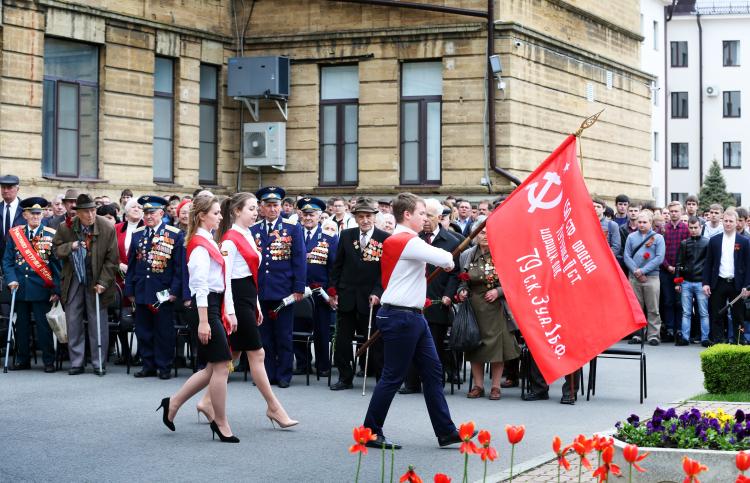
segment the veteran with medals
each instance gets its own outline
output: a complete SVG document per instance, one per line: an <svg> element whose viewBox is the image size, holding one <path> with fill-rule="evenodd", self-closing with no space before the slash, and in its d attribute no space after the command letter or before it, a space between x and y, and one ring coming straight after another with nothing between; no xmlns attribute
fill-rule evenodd
<svg viewBox="0 0 750 483"><path fill-rule="evenodd" d="M262 342L265 353L265 365L269 381L281 388L289 387L293 371L293 350L292 337L294 313L293 306L286 306L277 313L275 311L285 297L293 296L296 302L301 300L305 291L306 277L306 254L301 226L282 218L280 204L285 195L285 191L279 187L269 186L259 190L256 194L266 219L254 224L250 229L256 245L262 256L258 279L258 298L260 302L264 322L260 327Z"/></svg>
<svg viewBox="0 0 750 483"><path fill-rule="evenodd" d="M11 369L18 370L30 369L30 355L29 344L32 312L36 325L37 343L42 352L42 358L45 372L50 373L55 372L55 355L51 330L45 315L51 309L51 303L58 300L60 291L60 265L53 253L52 243L56 230L42 225L43 210L49 203L45 198L33 197L21 201L19 205L23 212L27 225L15 226L9 230L2 266L9 290L17 290L15 307L17 316L16 331L17 357Z"/></svg>
<svg viewBox="0 0 750 483"><path fill-rule="evenodd" d="M186 263L183 231L163 222L164 209L167 204L166 199L156 196L143 196L137 200L144 212L144 224L133 232L131 244L128 254L128 267L125 279L125 295L135 303L135 328L140 353L143 363L142 369L133 375L138 378L157 376L161 379L169 379L175 351L174 302L177 298L187 300L191 299L183 282Z"/></svg>
<svg viewBox="0 0 750 483"><path fill-rule="evenodd" d="M322 200L312 197L304 197L297 202L297 209L301 211L301 220L307 256L307 284L311 289L320 288L326 292L329 288L329 274L334 262L338 241L338 237L324 234L320 225L320 216L326 205ZM328 377L330 370L330 364L328 352L330 341L331 308L328 302L320 295L313 295L314 307L311 319L296 318L293 325L296 331L310 331L314 334L315 360L317 372L320 377ZM304 342L295 343L296 374L306 374L311 368L306 366L306 361L313 360L304 352L309 350Z"/></svg>

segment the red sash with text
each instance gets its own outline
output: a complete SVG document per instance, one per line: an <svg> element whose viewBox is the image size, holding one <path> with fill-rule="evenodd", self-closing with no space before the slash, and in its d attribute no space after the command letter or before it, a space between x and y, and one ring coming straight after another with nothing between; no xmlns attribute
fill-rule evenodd
<svg viewBox="0 0 750 483"><path fill-rule="evenodd" d="M381 282L384 290L386 289L394 269L404 249L409 241L418 235L407 232L402 232L388 237L383 243L383 253L381 259Z"/></svg>
<svg viewBox="0 0 750 483"><path fill-rule="evenodd" d="M222 279L226 269L224 259L218 248L210 241L204 237L197 234L191 237L187 245L186 254L187 252L188 261L194 249L199 246L203 247L208 253L211 259L212 259L221 266L222 272ZM224 310L223 302L222 301L221 311L222 323L228 335L231 332L231 325L227 319Z"/></svg>
<svg viewBox="0 0 750 483"><path fill-rule="evenodd" d="M242 234L236 230L230 229L225 234L222 239L222 242L226 240L232 241L247 264L252 274L253 280L256 286L256 290L258 287L258 270L260 262L260 259L256 251Z"/></svg>
<svg viewBox="0 0 750 483"><path fill-rule="evenodd" d="M9 231L10 235L14 242L17 249L27 263L42 280L46 289L50 289L54 287L52 273L45 261L40 257L27 238L25 234L26 226L15 226Z"/></svg>

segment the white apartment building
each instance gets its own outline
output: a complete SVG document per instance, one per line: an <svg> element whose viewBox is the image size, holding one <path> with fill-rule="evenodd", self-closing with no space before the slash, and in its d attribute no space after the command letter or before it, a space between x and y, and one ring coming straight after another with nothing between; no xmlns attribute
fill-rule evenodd
<svg viewBox="0 0 750 483"><path fill-rule="evenodd" d="M650 74L655 77L651 87L652 101L651 132L652 186L652 197L657 204L665 204L669 197L665 190L667 172L665 168L666 151L664 142L665 120L664 112L666 90L664 86L665 66L665 51L667 47L665 43L665 7L672 5L672 0L641 0L641 33L644 38L641 45L641 70Z"/></svg>
<svg viewBox="0 0 750 483"><path fill-rule="evenodd" d="M667 55L666 98L663 114L667 118L665 151L667 200L683 200L689 194L697 193L713 159L719 162L727 183L727 190L735 196L738 205L750 203L750 157L742 158L742 147L750 148L750 113L742 113L742 101L750 101L750 1L678 1L670 21L666 22Z"/></svg>

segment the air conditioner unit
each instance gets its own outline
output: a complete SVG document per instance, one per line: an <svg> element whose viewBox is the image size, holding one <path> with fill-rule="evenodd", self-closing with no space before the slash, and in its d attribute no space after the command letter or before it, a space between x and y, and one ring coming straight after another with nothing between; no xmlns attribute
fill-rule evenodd
<svg viewBox="0 0 750 483"><path fill-rule="evenodd" d="M718 86L714 86L710 85L705 88L705 92L708 97L715 97L719 95L719 90Z"/></svg>
<svg viewBox="0 0 750 483"><path fill-rule="evenodd" d="M266 123L245 123L243 127L243 141L244 163L244 167L274 166L272 167L282 168L286 165L285 140L285 132L286 124L282 122L270 122Z"/></svg>

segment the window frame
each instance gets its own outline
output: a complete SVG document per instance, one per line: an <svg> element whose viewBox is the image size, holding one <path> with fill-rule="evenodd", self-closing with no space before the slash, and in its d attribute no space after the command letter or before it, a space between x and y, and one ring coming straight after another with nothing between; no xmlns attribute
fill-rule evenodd
<svg viewBox="0 0 750 483"><path fill-rule="evenodd" d="M216 90L214 99L199 97L199 119L200 119L200 107L203 105L210 105L214 107L214 143L215 147L214 151L213 168L213 180L200 179L200 128L200 120L199 122L199 184L203 186L218 186L218 148L219 144L218 135L219 129L218 125L219 117L219 91L221 79L220 80L221 67L217 65L206 63L201 63L199 68L204 66L212 68L215 72L216 76L215 81L215 86ZM200 86L200 79L199 82L199 96L201 91Z"/></svg>
<svg viewBox="0 0 750 483"><path fill-rule="evenodd" d="M739 62L739 57L740 49L741 43L740 45L740 40L722 40L722 63L723 67L738 67L742 65ZM726 60L727 60L725 53L728 45L732 44L732 43L736 44L737 48L735 54L735 63L731 64L727 64Z"/></svg>
<svg viewBox="0 0 750 483"><path fill-rule="evenodd" d="M726 141L722 143L722 163L723 169L742 169L741 150L741 141ZM731 154L732 152L731 147L733 144L737 144L739 148L737 155L738 157L738 164L734 166L731 162ZM730 158L728 161L726 156L727 152L727 147L729 147L730 153Z"/></svg>
<svg viewBox="0 0 750 483"><path fill-rule="evenodd" d="M154 168L154 159L152 154L152 165L153 181L156 183L173 183L175 174L174 163L174 156L175 152L174 139L175 131L174 127L175 121L175 72L176 62L174 58L163 56L154 56L154 65L156 68L156 60L160 58L168 60L172 63L172 74L171 78L172 92L168 93L156 90L156 69L154 73L154 91L153 93L154 99L159 98L169 100L171 117L170 121L170 142L171 146L170 153L170 178L157 178ZM158 139L154 133L153 140Z"/></svg>
<svg viewBox="0 0 750 483"><path fill-rule="evenodd" d="M670 145L670 163L671 169L680 170L685 170L689 169L689 143L677 142L671 142ZM680 165L679 150L677 153L677 157L675 157L675 148L679 148L682 144L686 146L686 162L684 166ZM677 163L674 163L676 159Z"/></svg>
<svg viewBox="0 0 750 483"><path fill-rule="evenodd" d="M684 205L685 205L685 201L689 194L690 193L684 192L671 192L670 195L670 200L673 201L678 201Z"/></svg>
<svg viewBox="0 0 750 483"><path fill-rule="evenodd" d="M723 118L741 118L741 91L737 90L738 91L722 91L722 104ZM737 115L732 115L727 109L728 102L727 101L728 97L731 101L732 94L734 94L736 93L739 99L737 110Z"/></svg>
<svg viewBox="0 0 750 483"><path fill-rule="evenodd" d="M318 185L327 187L344 186L359 186L359 180L359 98L348 98L346 99L328 99L319 101L319 180ZM323 142L323 133L325 132L324 109L325 106L335 106L336 110L336 141L334 144L336 147L336 172L334 181L324 181L324 146L328 145ZM346 106L355 106L357 111L357 167L354 181L344 181L345 153L346 141L345 143L346 115Z"/></svg>
<svg viewBox="0 0 750 483"><path fill-rule="evenodd" d="M54 119L52 129L52 142L50 172L45 172L45 160L44 139L46 135L44 131L44 105L42 105L42 148L41 171L42 178L52 179L56 178L75 179L86 181L98 181L100 171L99 158L100 148L99 143L101 109L100 82L102 63L102 50L100 46L76 40L46 36L44 40L51 39L89 46L96 48L96 64L97 82L61 76L44 75L42 81L42 98L44 98L44 84L48 81L52 83L51 87L54 91ZM58 159L59 135L58 137L60 114L59 104L60 100L60 84L74 85L76 89L77 112L76 121L76 151L75 174L60 173ZM80 137L81 119L81 86L93 88L96 92L95 141L94 145L95 173L91 176L81 176L81 141Z"/></svg>
<svg viewBox="0 0 750 483"><path fill-rule="evenodd" d="M688 42L683 40L684 41L670 41L670 67L675 68L687 68L689 65L689 57ZM681 64L679 61L683 56L684 54L684 64ZM684 52L681 51L679 47L684 45Z"/></svg>
<svg viewBox="0 0 750 483"><path fill-rule="evenodd" d="M688 91L676 91L670 93L670 117L673 119L689 119L689 96ZM682 104L678 96L684 94L686 103L684 115L675 115L680 114L679 109L679 104ZM680 102L675 101L676 97L677 97Z"/></svg>

